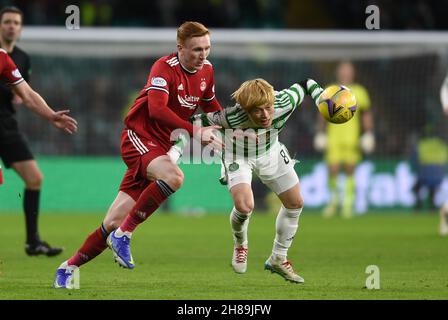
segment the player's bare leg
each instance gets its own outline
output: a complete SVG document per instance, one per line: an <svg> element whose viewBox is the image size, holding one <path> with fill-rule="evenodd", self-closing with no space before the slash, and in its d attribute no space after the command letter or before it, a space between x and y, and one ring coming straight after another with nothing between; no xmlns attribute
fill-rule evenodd
<svg viewBox="0 0 448 320"><path fill-rule="evenodd" d="M339 196L337 183L337 179L339 172L340 168L339 164L330 164L329 167L329 181L328 183L330 191L331 197L330 196L330 201L323 211L323 216L327 218L333 217L336 213L339 205Z"/></svg>
<svg viewBox="0 0 448 320"><path fill-rule="evenodd" d="M132 234L139 224L145 221L153 212L157 210L160 206L169 196L180 188L183 182L184 176L177 164L173 163L171 159L168 155L163 155L152 160L147 167L146 174L146 178L152 182L143 190L137 201L118 229L114 231L108 236L107 243L112 250L116 261L122 266L130 269L134 268L134 263L130 249L130 241Z"/></svg>
<svg viewBox="0 0 448 320"><path fill-rule="evenodd" d="M353 215L353 209L355 198L355 185L354 176L355 164L345 164L345 171L346 177L344 189L344 194L342 206L342 218L351 218Z"/></svg>
<svg viewBox="0 0 448 320"><path fill-rule="evenodd" d="M246 183L241 183L231 187L230 192L234 203L234 207L230 214L230 223L232 231L234 243L233 249L232 262L231 262L233 269L236 273L245 273L247 269L248 241L248 228L249 222L254 206L254 199L252 190L250 185Z"/></svg>
<svg viewBox="0 0 448 320"><path fill-rule="evenodd" d="M83 244L71 258L63 262L56 271L56 278L54 282L54 287L71 289L73 287L72 278L75 271L77 269L82 265L90 261L103 252L107 248L106 239L109 233L118 227L135 204L135 201L130 196L120 190L119 192L109 209L103 222L100 228L98 228L89 235Z"/></svg>
<svg viewBox="0 0 448 320"><path fill-rule="evenodd" d="M25 184L25 189L23 199L23 207L25 215L27 239L26 242L25 250L28 255L41 255L54 256L59 254L64 250L61 248L52 247L46 242L41 240L38 231L39 203L40 197L40 191L43 179L43 176L35 160L26 160L12 163L11 166L23 180Z"/></svg>
<svg viewBox="0 0 448 320"><path fill-rule="evenodd" d="M103 226L107 233L109 233L118 228L128 214L136 203L134 199L127 194L121 191L119 191L115 199L111 205L103 221Z"/></svg>
<svg viewBox="0 0 448 320"><path fill-rule="evenodd" d="M287 260L287 254L297 231L299 222L299 218L304 205L303 199L300 193L300 185L298 182L295 186L284 192L279 194L278 196L284 206L281 207L276 220L276 235L271 256L268 259L265 264L265 269L269 270L280 275L287 280L296 283L303 283L304 279L301 277L293 270L291 262Z"/></svg>
<svg viewBox="0 0 448 320"><path fill-rule="evenodd" d="M444 203L444 204L440 210L440 219L439 232L441 236L448 236L448 201Z"/></svg>

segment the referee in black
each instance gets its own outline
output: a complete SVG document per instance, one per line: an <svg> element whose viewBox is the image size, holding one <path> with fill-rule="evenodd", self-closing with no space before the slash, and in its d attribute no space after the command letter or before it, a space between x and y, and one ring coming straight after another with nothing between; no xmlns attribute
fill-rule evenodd
<svg viewBox="0 0 448 320"><path fill-rule="evenodd" d="M6 168L13 168L25 184L23 203L26 225L26 243L25 250L28 255L41 255L54 256L59 254L64 250L61 248L52 247L40 238L38 230L39 199L43 176L24 138L18 128L17 120L15 118L15 104L21 104L22 102L18 96L14 95L10 88L4 83L0 83L0 155ZM0 12L0 43L2 48L7 51L10 56L17 66L24 79L28 82L31 69L29 55L16 46L16 42L20 35L22 27L23 14L21 10L15 7L5 7Z"/></svg>

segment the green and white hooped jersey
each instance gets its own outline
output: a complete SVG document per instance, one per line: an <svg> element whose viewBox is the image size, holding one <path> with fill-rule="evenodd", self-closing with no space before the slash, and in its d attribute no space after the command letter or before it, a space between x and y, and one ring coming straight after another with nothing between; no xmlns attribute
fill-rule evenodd
<svg viewBox="0 0 448 320"><path fill-rule="evenodd" d="M309 79L307 82L307 88L303 88L299 83L294 84L289 88L275 92L274 111L272 126L269 128L259 128L251 121L247 114L238 103L232 107L226 108L218 112L200 114L193 116L193 122L201 120L201 126L219 125L224 129L220 131L225 135L226 157L229 153L234 156L248 158L257 157L264 154L276 143L278 143L278 136L280 132L285 126L287 121L295 109L301 105L304 99L305 94L309 93L317 105L318 98L323 90L314 80ZM244 131L250 130L254 130L258 137L258 142L252 141L247 138L232 138L231 132L236 129L240 129Z"/></svg>

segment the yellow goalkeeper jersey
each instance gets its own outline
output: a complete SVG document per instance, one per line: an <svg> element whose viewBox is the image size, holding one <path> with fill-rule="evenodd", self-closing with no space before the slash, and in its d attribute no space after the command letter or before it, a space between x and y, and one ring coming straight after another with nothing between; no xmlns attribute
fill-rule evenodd
<svg viewBox="0 0 448 320"><path fill-rule="evenodd" d="M366 89L360 84L355 83L348 86L350 90L354 93L357 103L358 108L354 115L352 119L345 123L341 124L336 124L328 123L327 128L328 142L331 146L331 144L336 144L353 145L358 144L361 132L361 113L366 110L370 108L370 98L368 93Z"/></svg>

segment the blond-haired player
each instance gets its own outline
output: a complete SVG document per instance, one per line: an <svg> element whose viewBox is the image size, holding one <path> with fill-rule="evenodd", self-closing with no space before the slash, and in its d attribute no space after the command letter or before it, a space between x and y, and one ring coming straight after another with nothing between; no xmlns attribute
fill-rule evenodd
<svg viewBox="0 0 448 320"><path fill-rule="evenodd" d="M230 223L233 235L234 244L232 260L232 267L236 273L245 273L247 268L248 242L248 225L254 206L254 198L251 186L252 175L256 174L264 184L276 194L282 203L276 219L276 234L271 255L265 262L265 269L278 274L290 282L303 283L304 279L295 272L291 264L287 259L287 254L298 228L299 220L304 204L301 194L299 180L294 168L295 160L291 158L285 146L278 141L278 134L284 127L291 114L303 101L305 94L309 93L316 103L323 89L313 80L309 79L301 83L297 83L286 89L277 92L265 79L254 79L243 83L232 95L236 102L235 106L226 108L219 112L197 115L193 118L201 121L203 126L218 125L225 129L242 129L246 132L252 129L259 139L234 139L232 134L225 136L225 147L222 158L222 173L233 200L234 206L230 214Z"/></svg>
<svg viewBox="0 0 448 320"><path fill-rule="evenodd" d="M355 74L355 68L351 62L343 62L338 65L336 73L337 83L345 86L352 90L356 98L358 107L354 117L348 122L341 124L326 123L321 116L318 117L320 126L319 131L315 137L314 144L315 148L320 151L325 151L325 160L329 169L329 186L331 194L331 198L328 205L324 210L324 217L330 217L335 214L341 203L338 190L337 179L342 168L346 175L342 205L342 216L349 219L352 215L355 196L355 183L353 174L356 166L362 159L362 151L368 154L374 150L375 144L373 132L373 119L370 110L370 98L366 89L361 85L354 82Z"/></svg>

